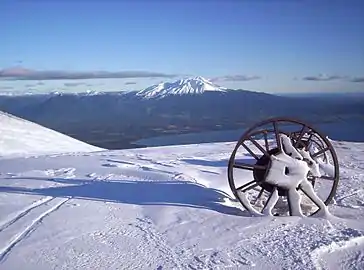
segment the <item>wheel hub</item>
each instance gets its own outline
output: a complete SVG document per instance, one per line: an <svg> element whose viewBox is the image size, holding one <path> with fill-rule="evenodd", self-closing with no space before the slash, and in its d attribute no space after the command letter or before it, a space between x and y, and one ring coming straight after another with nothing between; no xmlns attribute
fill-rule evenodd
<svg viewBox="0 0 364 270"><path fill-rule="evenodd" d="M269 192L272 192L275 187L277 187L279 195L280 196L285 196L287 190L282 187L276 186L266 181L266 177L270 169L271 165L271 161L270 157L264 155L258 159L256 163L256 165L260 165L268 167L265 170L254 168L253 172L253 176L255 180L259 185L260 187ZM267 152L271 155L277 155L279 152L279 148L275 148Z"/></svg>
<svg viewBox="0 0 364 270"><path fill-rule="evenodd" d="M254 168L253 175L256 182L266 191L271 192L276 188L279 196L287 196L288 189L293 186L297 187L302 180L302 179L306 179L309 174L313 176L320 176L311 171L310 166L312 167L314 161L307 158L310 155L304 149L310 143L305 139L297 148L299 152L294 149L291 143L292 141L284 140L283 149L290 148L296 153L285 153L286 150L281 152L278 148L274 148L267 153L271 156L264 155L257 160L256 165L266 166L268 168L264 170ZM286 146L288 142L289 146Z"/></svg>

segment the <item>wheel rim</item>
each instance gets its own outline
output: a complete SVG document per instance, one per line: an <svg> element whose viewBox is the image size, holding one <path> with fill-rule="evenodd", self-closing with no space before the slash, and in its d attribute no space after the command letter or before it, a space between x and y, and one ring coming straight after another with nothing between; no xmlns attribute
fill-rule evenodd
<svg viewBox="0 0 364 270"><path fill-rule="evenodd" d="M236 145L230 157L228 168L228 177L230 188L238 201L253 215L271 214L278 215L312 215L322 210L330 203L336 192L339 179L339 168L337 156L331 143L322 133L308 124L295 119L283 118L272 118L257 124L245 132ZM297 194L292 187L297 184L295 188L302 198L300 205L299 211L295 202ZM272 173L278 171L282 172L280 177ZM240 177L237 171L244 172ZM242 150L243 154L239 155ZM251 173L250 177L247 172Z"/></svg>

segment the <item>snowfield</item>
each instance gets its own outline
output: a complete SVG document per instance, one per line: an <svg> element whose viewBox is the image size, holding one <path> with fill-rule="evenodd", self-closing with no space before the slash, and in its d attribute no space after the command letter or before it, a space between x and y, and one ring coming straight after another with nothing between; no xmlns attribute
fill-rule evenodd
<svg viewBox="0 0 364 270"><path fill-rule="evenodd" d="M101 148L95 147L62 134L34 123L0 111L0 157L5 156L19 156L56 153L75 152L86 152L102 150Z"/></svg>
<svg viewBox="0 0 364 270"><path fill-rule="evenodd" d="M80 149L78 142L74 141L75 146L70 153L45 154L37 148L36 155L30 151L23 157L8 155L8 147L0 160L0 270L27 269L240 269L364 269L364 143L332 142L339 156L341 177L334 203L328 207L332 216L327 218L299 217L251 217L233 198L227 182L227 163L236 142L158 147L112 151L96 149ZM63 137L58 137L61 146ZM51 144L59 144L54 139Z"/></svg>

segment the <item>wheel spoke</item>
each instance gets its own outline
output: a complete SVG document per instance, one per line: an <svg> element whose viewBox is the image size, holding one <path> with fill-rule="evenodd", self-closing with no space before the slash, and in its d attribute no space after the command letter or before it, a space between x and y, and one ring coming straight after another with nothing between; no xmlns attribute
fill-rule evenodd
<svg viewBox="0 0 364 270"><path fill-rule="evenodd" d="M264 155L268 157L270 156L266 150L265 152L265 150L256 140L251 137L248 139L261 151Z"/></svg>
<svg viewBox="0 0 364 270"><path fill-rule="evenodd" d="M241 145L248 151L251 156L252 156L257 160L259 160L259 158L256 154L252 152L252 150L243 143Z"/></svg>
<svg viewBox="0 0 364 270"><path fill-rule="evenodd" d="M264 206L262 210L262 213L266 213L267 214L272 215L272 211L277 202L279 198L278 191L276 187L275 187L269 197Z"/></svg>
<svg viewBox="0 0 364 270"><path fill-rule="evenodd" d="M306 127L306 125L303 125L303 126L295 143L294 147L297 148L297 147L300 143L305 133Z"/></svg>
<svg viewBox="0 0 364 270"><path fill-rule="evenodd" d="M273 124L275 135L276 139L277 147L281 153L282 150L282 147L280 138L279 136L279 132L276 121L274 121Z"/></svg>
<svg viewBox="0 0 364 270"><path fill-rule="evenodd" d="M233 165L234 168L237 168L249 170L253 171L255 169L265 170L268 168L265 166L253 164L244 163L236 162L235 162Z"/></svg>
<svg viewBox="0 0 364 270"><path fill-rule="evenodd" d="M253 204L254 206L263 194L264 192L264 188L261 188L261 189L256 199L254 200Z"/></svg>
<svg viewBox="0 0 364 270"><path fill-rule="evenodd" d="M329 150L331 149L328 147L326 147L317 152L311 155L312 158L314 158L324 153Z"/></svg>
<svg viewBox="0 0 364 270"><path fill-rule="evenodd" d="M335 181L336 178L331 176L319 176L321 177L317 177L317 178L326 180Z"/></svg>
<svg viewBox="0 0 364 270"><path fill-rule="evenodd" d="M269 152L269 147L267 133L265 130L264 135L265 147L267 152Z"/></svg>
<svg viewBox="0 0 364 270"><path fill-rule="evenodd" d="M251 181L243 185L236 189L238 191L240 191L244 193L247 191L256 187L260 184L258 183L254 180Z"/></svg>
<svg viewBox="0 0 364 270"><path fill-rule="evenodd" d="M306 146L304 147L305 151L308 151L309 150L310 142L312 138L313 134L313 132L310 132L310 134L307 140L308 142Z"/></svg>

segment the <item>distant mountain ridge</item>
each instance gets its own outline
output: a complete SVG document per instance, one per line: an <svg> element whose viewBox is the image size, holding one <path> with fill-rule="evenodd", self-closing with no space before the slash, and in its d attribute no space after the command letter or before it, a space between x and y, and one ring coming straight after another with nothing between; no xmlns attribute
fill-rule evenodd
<svg viewBox="0 0 364 270"><path fill-rule="evenodd" d="M305 119L310 122L343 120L355 118L362 122L364 111L364 101L359 99L296 98L279 96L271 94L238 89L234 90L221 87L202 77L194 77L167 83L163 83L149 87L141 91L84 93L84 94L57 93L37 95L11 96L0 96L0 109L20 117L37 123L99 147L113 149L130 148L130 143L140 139L156 136L219 130L226 130L246 128L257 121L276 116Z"/></svg>
<svg viewBox="0 0 364 270"><path fill-rule="evenodd" d="M56 90L46 93L40 93L28 91L25 92L17 91L0 92L0 96L13 96L17 97L22 96L66 96L82 96L105 95L125 95L130 96L135 95L142 98L149 99L156 99L174 95L178 96L185 95L199 95L208 92L226 92L234 90L223 87L201 76L197 76L178 80L171 82L163 82L153 85L141 90L115 91L108 91L107 89L95 91L96 90L89 90L82 92L72 92Z"/></svg>
<svg viewBox="0 0 364 270"><path fill-rule="evenodd" d="M227 88L219 86L220 85L215 84L208 80L200 76L191 78L181 79L173 82L169 82L157 84L137 92L136 95L145 98L161 98L172 95L187 95L185 94L191 95L202 94L206 92L224 92L229 91Z"/></svg>

